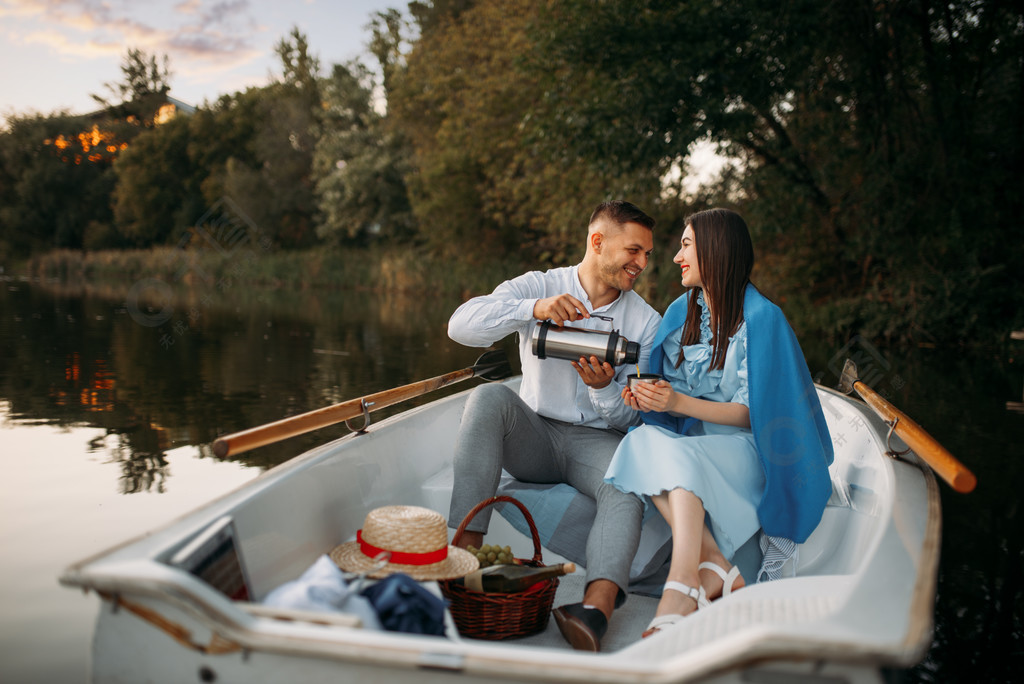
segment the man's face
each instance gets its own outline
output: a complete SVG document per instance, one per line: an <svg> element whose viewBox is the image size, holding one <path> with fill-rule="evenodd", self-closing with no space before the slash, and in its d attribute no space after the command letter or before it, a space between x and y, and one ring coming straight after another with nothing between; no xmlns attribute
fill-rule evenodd
<svg viewBox="0 0 1024 684"><path fill-rule="evenodd" d="M653 247L653 234L651 230L637 223L630 222L617 227L610 222L602 228L603 239L598 257L598 268L601 280L608 286L621 291L632 290L637 279L648 263Z"/></svg>

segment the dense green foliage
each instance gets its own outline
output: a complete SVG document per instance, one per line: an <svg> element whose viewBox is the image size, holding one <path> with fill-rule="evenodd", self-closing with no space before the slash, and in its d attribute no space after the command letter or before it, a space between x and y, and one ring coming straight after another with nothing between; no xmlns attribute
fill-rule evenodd
<svg viewBox="0 0 1024 684"><path fill-rule="evenodd" d="M538 49L530 31L537 20L540 4L532 0L509 0L505 2L455 3L447 14L436 14L424 24L389 101L393 123L411 139L415 172L409 182L410 195L420 229L432 245L455 254L488 257L522 249L526 258L551 263L573 262L581 256L582 233L592 208L602 200L625 196L653 212L659 193L659 177L646 168L627 173L557 153L561 143L530 140L531 118L544 94L538 74L520 67L524 58Z"/></svg>
<svg viewBox="0 0 1024 684"><path fill-rule="evenodd" d="M740 163L720 189L747 216L773 272L759 272L780 295L799 300L825 330L930 341L970 336L1021 315L1021 240L1006 240L1014 232L1010 223L1022 208L1017 173L1022 169L1022 61L1024 57L1024 24L1019 4L996 2L884 2L845 0L640 2L571 0L550 5L540 25L546 27L534 68L549 74L544 116L546 132L570 143L573 153L627 168L656 169L685 156L692 142L707 137Z"/></svg>
<svg viewBox="0 0 1024 684"><path fill-rule="evenodd" d="M0 138L0 254L13 254L35 252L56 248L81 246L85 233L97 225L109 224L111 213L109 199L115 185L111 155L105 151L95 152L94 137L85 118L58 114L51 116L31 115L15 117L8 121L8 130ZM133 133L128 126L119 126L119 138Z"/></svg>
<svg viewBox="0 0 1024 684"><path fill-rule="evenodd" d="M120 155L116 167L117 183L113 196L114 216L120 236L124 241L137 246L165 243L175 238L176 227L188 224L189 219L202 204L202 199L192 181L192 163L189 157L190 121L183 117L177 117L160 126L159 132L141 136ZM84 246L95 248L107 247L103 240L113 239L108 233L101 238L97 236L85 240Z"/></svg>
<svg viewBox="0 0 1024 684"><path fill-rule="evenodd" d="M657 255L643 291L661 308L678 292L670 258L684 214L713 205L733 206L748 218L759 254L754 281L782 304L797 326L843 340L852 335L927 343L992 339L1024 324L1023 245L1011 223L1022 210L1018 176L1024 161L1024 12L1018 4L997 0L832 1L612 0L437 0L373 15L368 44L375 66L355 61L324 71L305 37L295 29L276 45L282 75L266 86L223 97L193 114L156 126L147 113L167 92L170 68L135 50L126 56L123 83L106 85L123 102L109 103L106 118L14 116L0 135L0 250L21 256L49 249L187 245L212 208L229 199L261 244L284 250L322 246L348 250L382 246L445 263L506 264L509 272L576 261L587 216L598 201L624 196L658 218ZM697 188L685 183L696 143L711 144L729 161L719 176ZM116 132L114 152L94 155L53 143L89 132Z"/></svg>

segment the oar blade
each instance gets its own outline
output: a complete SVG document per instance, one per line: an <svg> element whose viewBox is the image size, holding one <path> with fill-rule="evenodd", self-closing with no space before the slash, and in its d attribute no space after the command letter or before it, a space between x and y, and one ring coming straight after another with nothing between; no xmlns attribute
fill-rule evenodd
<svg viewBox="0 0 1024 684"><path fill-rule="evenodd" d="M504 349L488 350L478 358L473 366L474 376L487 381L495 381L504 379L512 375L513 372Z"/></svg>
<svg viewBox="0 0 1024 684"><path fill-rule="evenodd" d="M858 379L858 374L856 365L851 359L847 359L844 365L837 389L844 394L849 394L854 390L854 385Z"/></svg>

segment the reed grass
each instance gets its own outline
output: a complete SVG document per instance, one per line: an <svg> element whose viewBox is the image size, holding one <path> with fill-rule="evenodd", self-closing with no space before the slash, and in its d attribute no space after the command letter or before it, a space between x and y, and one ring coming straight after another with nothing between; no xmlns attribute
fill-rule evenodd
<svg viewBox="0 0 1024 684"><path fill-rule="evenodd" d="M523 263L514 255L505 260L484 261L435 256L415 246L381 246L359 249L322 248L299 251L270 251L257 249L224 255L212 249L189 250L167 247L132 250L81 251L56 250L32 257L29 261L15 266L11 272L67 287L107 292L125 292L144 279L155 279L171 285L183 298L215 290L236 297L247 296L263 298L267 295L303 291L355 291L465 299L492 291L499 283L529 270L547 268L542 264ZM635 289L660 313L682 292L675 265L653 261Z"/></svg>
<svg viewBox="0 0 1024 684"><path fill-rule="evenodd" d="M35 256L16 267L20 274L43 280L98 285L130 285L144 278L160 280L174 286L191 287L229 284L276 290L328 289L391 292L429 292L466 297L489 291L503 280L522 272L524 265L517 263L466 263L433 258L412 247L379 247L363 249L313 249L301 251L242 251L232 254L222 254L214 250L185 250L169 246L135 250L82 251L61 249Z"/></svg>

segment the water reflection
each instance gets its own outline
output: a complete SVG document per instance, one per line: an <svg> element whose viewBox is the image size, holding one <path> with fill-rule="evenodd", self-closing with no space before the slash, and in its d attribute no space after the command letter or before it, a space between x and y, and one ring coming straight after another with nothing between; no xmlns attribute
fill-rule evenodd
<svg viewBox="0 0 1024 684"><path fill-rule="evenodd" d="M449 341L445 332L447 316L459 302L430 298L379 296L366 293L220 293L179 292L172 304L161 303L163 323L155 327L124 304L128 293L109 290L83 292L60 285L8 282L0 296L4 316L0 333L6 352L0 362L0 394L10 402L10 416L19 421L99 427L106 435L91 441L88 449L102 452L122 465L120 492L163 491L168 476L165 452L180 445L196 445L202 457L213 457L209 444L220 435L471 365L476 353ZM234 457L249 466L269 467L346 430L340 426Z"/></svg>
<svg viewBox="0 0 1024 684"><path fill-rule="evenodd" d="M157 503L177 498L175 516L252 477L240 471L270 467L347 431L339 425L231 457L237 464L220 463L209 446L215 437L348 399L470 366L480 353L451 342L444 333L447 317L459 302L432 297L390 296L367 293L271 293L242 290L176 292L171 302L138 302L136 317L126 304L126 291L0 280L0 418L20 426L38 426L43 438L4 435L5 478L33 478L5 502L22 500L36 527L17 529L25 549L37 548L37 539L73 534L80 543L69 556L47 560L40 577L41 550L16 554L21 564L5 571L43 581L62 607L68 599L54 579L64 565L163 522L172 514ZM1024 663L1024 592L1024 535L1019 490L1024 472L1020 446L1024 441L1024 416L1005 411L1005 401L1021 397L1021 371L1010 360L1012 353L965 354L956 350L881 351L857 339L840 349L801 339L811 372L822 384L835 386L842 355L852 354L876 365L871 384L928 430L979 476L978 489L963 496L942 485L943 535L934 642L920 666L901 674L906 681L1007 681ZM456 386L375 414L376 418L469 386ZM57 532L46 527L51 519L78 515L77 504L86 512L73 530L63 519ZM6 584L10 598L26 595L27 579L12 576ZM67 432L82 443L77 447L46 433L48 425ZM196 464L227 473L219 484ZM152 312L165 312L160 325L146 325ZM41 621L33 639L53 630ZM503 343L518 368L512 340ZM101 462L87 469L82 454ZM19 624L8 631L27 641ZM71 545L52 545L67 553Z"/></svg>

